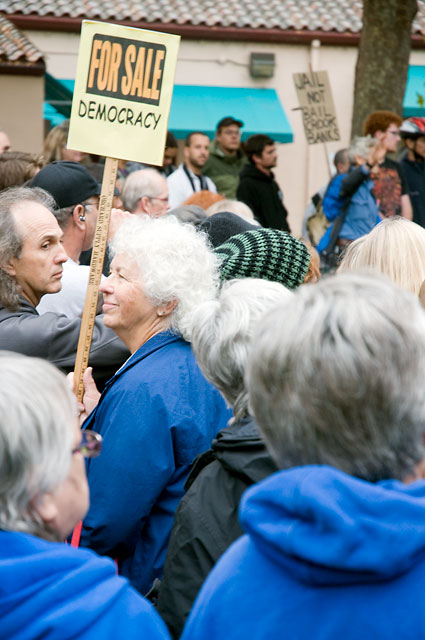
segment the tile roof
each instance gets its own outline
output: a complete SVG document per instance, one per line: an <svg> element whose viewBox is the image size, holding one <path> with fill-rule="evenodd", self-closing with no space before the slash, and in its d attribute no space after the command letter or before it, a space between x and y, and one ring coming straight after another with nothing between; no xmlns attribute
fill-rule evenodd
<svg viewBox="0 0 425 640"><path fill-rule="evenodd" d="M80 18L151 23L156 23L199 26L312 31L360 33L361 28L362 0L0 0L0 11L9 14L44 17L53 16L60 18ZM425 0L418 0L418 12L413 25L413 33L425 33Z"/></svg>
<svg viewBox="0 0 425 640"><path fill-rule="evenodd" d="M43 55L27 38L22 32L18 29L5 17L0 14L0 61L18 66L27 65L42 61Z"/></svg>

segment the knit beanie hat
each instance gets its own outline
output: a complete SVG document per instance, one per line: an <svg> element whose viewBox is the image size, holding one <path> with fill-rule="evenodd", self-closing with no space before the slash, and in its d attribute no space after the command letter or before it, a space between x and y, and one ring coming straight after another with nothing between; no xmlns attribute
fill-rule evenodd
<svg viewBox="0 0 425 640"><path fill-rule="evenodd" d="M257 224L252 224L246 220L235 214L230 212L220 212L207 217L197 228L207 233L210 241L214 248L215 248L227 241L227 240L233 236L249 230L253 230L259 228Z"/></svg>
<svg viewBox="0 0 425 640"><path fill-rule="evenodd" d="M277 282L290 289L295 289L303 282L310 264L310 254L304 243L286 232L269 228L262 228L244 232L234 236L218 247L214 251L221 261L220 271L222 280L247 277L264 279Z"/></svg>

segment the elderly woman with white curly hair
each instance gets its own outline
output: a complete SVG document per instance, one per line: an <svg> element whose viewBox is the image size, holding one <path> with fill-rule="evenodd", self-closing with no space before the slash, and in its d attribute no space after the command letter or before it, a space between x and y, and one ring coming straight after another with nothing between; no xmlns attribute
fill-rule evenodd
<svg viewBox="0 0 425 640"><path fill-rule="evenodd" d="M101 451L101 436L90 431L81 432L78 425L76 402L64 375L48 362L4 351L0 355L0 638L15 640L19 638L50 638L90 640L95 637L112 640L118 636L131 640L142 637L164 640L168 637L165 627L150 605L122 578L117 576L113 562L106 558L100 558L94 552L65 545L63 541L88 509L89 496L83 457L98 456Z"/></svg>
<svg viewBox="0 0 425 640"><path fill-rule="evenodd" d="M88 478L91 494L91 508L83 524L81 544L117 559L120 574L124 574L143 595L161 574L175 510L182 495L185 481L195 457L209 447L217 431L225 426L230 415L220 394L204 377L199 369L189 343L191 314L200 303L215 297L218 279L216 260L204 237L191 226L182 224L172 217L153 218L136 215L120 227L111 246L112 259L110 275L100 287L104 297L104 323L113 329L133 354L107 384L95 407L83 426L100 433L104 439L104 452L100 459L88 461ZM91 387L86 375L85 408L90 411L93 401Z"/></svg>

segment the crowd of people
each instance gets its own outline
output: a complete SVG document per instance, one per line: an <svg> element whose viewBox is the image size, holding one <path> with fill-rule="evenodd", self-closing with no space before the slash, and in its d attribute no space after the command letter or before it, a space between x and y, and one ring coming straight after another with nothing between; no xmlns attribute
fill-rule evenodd
<svg viewBox="0 0 425 640"><path fill-rule="evenodd" d="M68 122L51 130L40 156L12 150L7 134L0 132L0 407L0 638L90 638L211 639L316 638L337 639L422 637L421 581L425 566L425 397L419 384L425 371L425 120L379 111L366 118L363 134L334 156L335 174L313 198L305 213L302 237L291 234L282 192L274 177L277 155L274 139L258 133L241 143L242 120L227 115L218 122L213 142L201 131L192 131L183 142L181 163L177 167L178 143L168 132L162 168L120 160L93 335L81 402L74 395L74 369L101 192L102 159L67 148ZM400 161L388 156L398 151L401 136L404 142Z"/></svg>

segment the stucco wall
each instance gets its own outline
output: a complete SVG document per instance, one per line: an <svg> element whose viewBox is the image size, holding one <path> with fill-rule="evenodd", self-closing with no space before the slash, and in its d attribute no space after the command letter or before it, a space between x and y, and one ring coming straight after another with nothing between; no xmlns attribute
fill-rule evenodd
<svg viewBox="0 0 425 640"><path fill-rule="evenodd" d="M38 153L42 151L44 132L42 115L44 95L44 77L35 77L20 75L0 75L0 129L5 131L10 139L12 148L16 150Z"/></svg>
<svg viewBox="0 0 425 640"><path fill-rule="evenodd" d="M329 178L328 157L349 143L355 69L357 49L352 47L340 47L279 44L260 44L256 43L195 41L186 40L181 42L176 72L176 83L197 85L276 88L294 132L294 143L279 145L279 162L275 171L277 179L283 191L286 205L290 213L290 222L293 232L299 233L304 209L308 200ZM292 75L296 72L305 72L311 70L328 70L342 141L327 144L307 145L303 129L300 111L295 110L298 106ZM59 34L31 31L26 34L38 48L45 53L47 69L54 76L60 78L74 78L76 66L79 38L77 34ZM276 57L275 77L265 80L257 80L250 77L248 65L250 52L273 52ZM411 58L411 64L425 64L425 51L413 51Z"/></svg>

